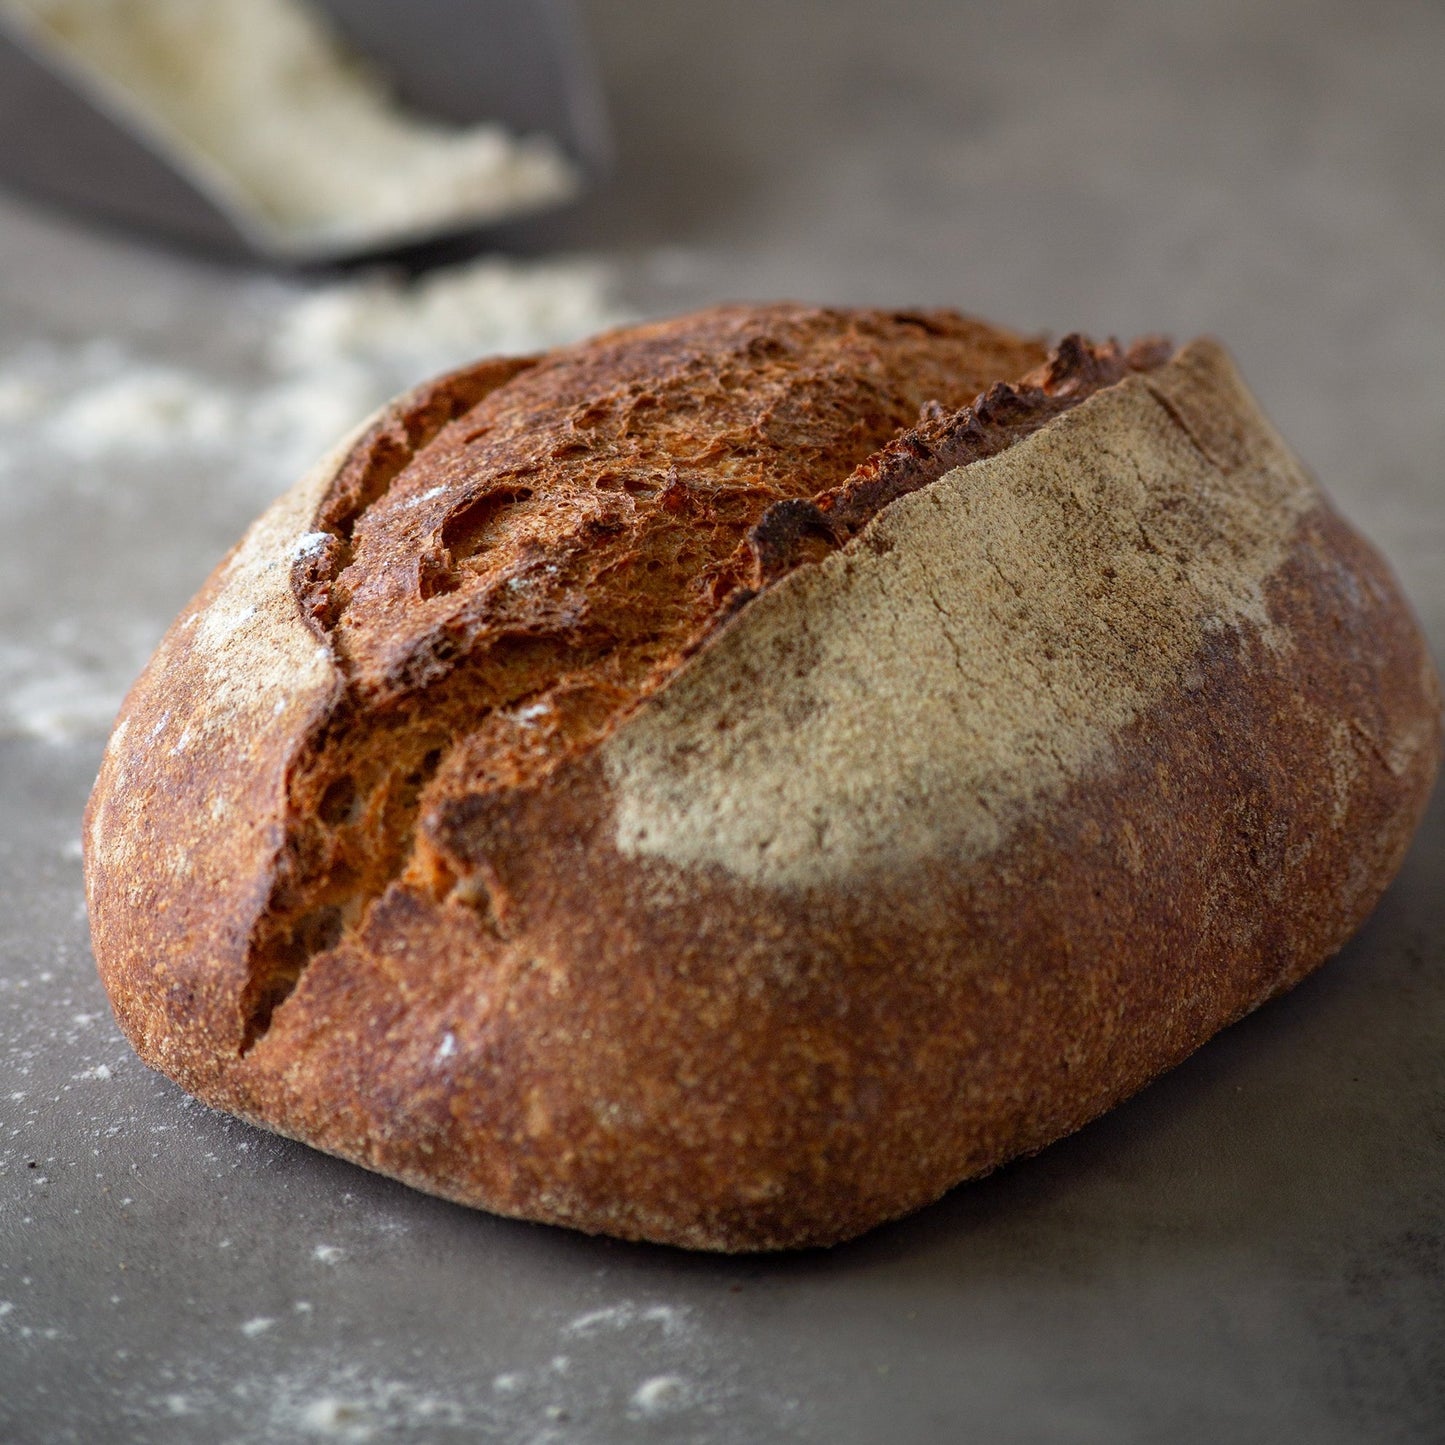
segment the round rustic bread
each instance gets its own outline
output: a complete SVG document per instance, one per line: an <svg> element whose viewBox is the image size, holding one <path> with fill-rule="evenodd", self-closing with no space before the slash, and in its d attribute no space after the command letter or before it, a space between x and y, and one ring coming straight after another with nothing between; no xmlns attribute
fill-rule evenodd
<svg viewBox="0 0 1445 1445"><path fill-rule="evenodd" d="M843 1240L1079 1127L1321 963L1359 926L1399 865L1433 780L1441 745L1438 685L1409 608L1380 558L1332 509L1262 417L1217 344L1044 347L950 312L841 311L782 306L720 308L535 357L487 361L403 396L264 514L176 623L122 708L87 815L87 874L95 954L121 1024L144 1059L211 1104L433 1192L498 1212L632 1238L726 1251Z"/></svg>

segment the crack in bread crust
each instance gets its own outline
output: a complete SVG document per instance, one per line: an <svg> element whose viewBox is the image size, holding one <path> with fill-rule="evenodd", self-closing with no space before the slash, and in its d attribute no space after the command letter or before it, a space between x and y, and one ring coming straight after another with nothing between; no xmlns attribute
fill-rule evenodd
<svg viewBox="0 0 1445 1445"><path fill-rule="evenodd" d="M808 499L792 499L771 505L713 584L724 608L733 610L795 569L847 544L890 503L935 481L948 472L1002 452L1095 393L1133 373L1144 373L1164 364L1174 348L1164 338L1143 337L1124 351L1113 340L1099 347L1075 332L1063 339L1040 368L1016 385L1000 380L970 406L951 413L940 407L927 407L918 425L887 443L838 486Z"/></svg>

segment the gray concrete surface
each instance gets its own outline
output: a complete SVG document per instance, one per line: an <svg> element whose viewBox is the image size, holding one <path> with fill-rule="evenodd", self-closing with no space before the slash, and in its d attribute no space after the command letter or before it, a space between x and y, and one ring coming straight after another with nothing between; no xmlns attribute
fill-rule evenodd
<svg viewBox="0 0 1445 1445"><path fill-rule="evenodd" d="M101 739L84 729L67 741L0 737L0 1440L12 1445L312 1440L834 1442L1199 1442L1432 1442L1445 1438L1445 806L1438 800L1399 879L1360 936L1312 982L1231 1030L1148 1092L1070 1140L849 1247L791 1258L724 1261L582 1238L465 1212L208 1112L138 1065L112 1025L88 955L76 838ZM703 7L590 4L623 156L614 187L580 212L515 239L605 252L644 311L742 295L957 305L1029 328L1217 333L1228 341L1270 412L1349 513L1395 560L1440 656L1445 640L1445 9L1406 3L1151 4L745 3ZM257 506L256 491L153 463L115 476L50 470L7 451L0 420L0 643L42 653L60 638L94 638L98 666L144 651ZM256 280L0 199L0 349L102 336L220 370L240 366Z"/></svg>

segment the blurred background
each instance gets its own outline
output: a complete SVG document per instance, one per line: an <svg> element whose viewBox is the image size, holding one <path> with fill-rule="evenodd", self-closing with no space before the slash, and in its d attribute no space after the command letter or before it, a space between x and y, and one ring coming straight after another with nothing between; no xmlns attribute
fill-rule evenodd
<svg viewBox="0 0 1445 1445"><path fill-rule="evenodd" d="M579 33L605 109L571 201L476 234L341 265L222 256L0 190L0 1389L0 1439L7 1441L441 1440L1430 1442L1445 1438L1445 1137L1441 1130L1445 820L1438 804L1382 910L1336 964L1084 1134L854 1246L793 1260L716 1261L595 1241L468 1214L204 1111L142 1068L119 1038L91 969L80 889L79 817L115 707L167 624L256 512L353 421L406 384L491 350L533 350L628 320L735 298L957 307L1027 331L1220 336L1283 433L1401 573L1440 660L1445 651L1445 7L1404 0L980 5L933 0L735 0L716 6L581 0ZM31 146L47 116L19 117L0 95L0 149Z"/></svg>

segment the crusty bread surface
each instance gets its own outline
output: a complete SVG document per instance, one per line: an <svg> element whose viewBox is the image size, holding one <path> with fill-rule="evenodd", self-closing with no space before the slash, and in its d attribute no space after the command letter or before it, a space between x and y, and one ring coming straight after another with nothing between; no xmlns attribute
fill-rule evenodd
<svg viewBox="0 0 1445 1445"><path fill-rule="evenodd" d="M723 308L618 332L544 356L486 361L401 397L263 515L175 624L122 708L87 815L87 882L96 957L120 1023L145 1060L212 1104L438 1194L506 1214L695 1248L744 1251L838 1242L1081 1126L1323 961L1358 928L1399 866L1432 784L1441 747L1439 688L1416 624L1388 568L1303 473L1215 343L1044 346L950 312L847 311L782 305Z"/></svg>

